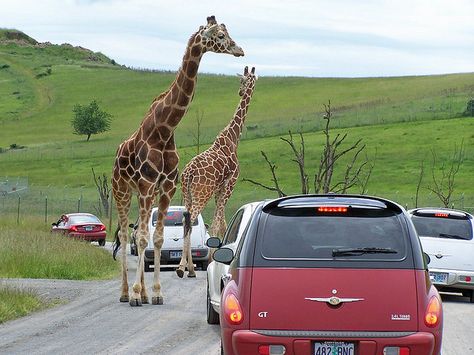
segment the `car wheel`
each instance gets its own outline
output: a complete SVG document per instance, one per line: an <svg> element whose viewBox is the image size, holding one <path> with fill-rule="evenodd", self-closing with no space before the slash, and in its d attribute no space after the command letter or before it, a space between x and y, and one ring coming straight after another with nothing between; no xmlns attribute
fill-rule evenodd
<svg viewBox="0 0 474 355"><path fill-rule="evenodd" d="M203 262L199 265L201 265L201 269L204 271L206 271L209 263L210 262L206 261L204 262Z"/></svg>
<svg viewBox="0 0 474 355"><path fill-rule="evenodd" d="M472 290L470 296L470 303L474 303L474 290Z"/></svg>
<svg viewBox="0 0 474 355"><path fill-rule="evenodd" d="M219 315L214 309L212 306L210 297L209 288L209 281L207 284L207 323L210 324L219 324Z"/></svg>
<svg viewBox="0 0 474 355"><path fill-rule="evenodd" d="M104 239L102 239L98 241L99 246L105 246L106 242L106 240Z"/></svg>
<svg viewBox="0 0 474 355"><path fill-rule="evenodd" d="M147 272L151 272L152 270L150 267L151 264L145 261L144 264L144 271Z"/></svg>

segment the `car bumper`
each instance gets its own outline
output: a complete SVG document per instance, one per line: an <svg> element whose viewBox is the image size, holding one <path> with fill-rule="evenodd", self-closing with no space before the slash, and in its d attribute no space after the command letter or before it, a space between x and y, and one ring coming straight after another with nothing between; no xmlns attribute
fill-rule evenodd
<svg viewBox="0 0 474 355"><path fill-rule="evenodd" d="M160 262L162 265L169 264L179 264L181 257L181 250L177 250L173 249L174 250L163 249L165 250L161 250L161 255ZM195 249L191 249L192 258L194 263L199 262L207 262L209 259L209 249L205 248L197 248ZM154 262L154 249L145 249L145 262L153 264ZM178 254L179 252L179 256L175 256Z"/></svg>
<svg viewBox="0 0 474 355"><path fill-rule="evenodd" d="M80 233L69 233L68 236L73 238L86 240L87 241L94 241L105 240L106 238L106 233L104 232L100 232L102 233L86 233L88 234Z"/></svg>
<svg viewBox="0 0 474 355"><path fill-rule="evenodd" d="M472 271L453 270L447 269L429 269L430 277L433 284L439 290L446 290L444 291L453 290L453 291L460 290L474 290L474 272ZM440 275L447 274L447 278L445 282L435 281L435 274Z"/></svg>
<svg viewBox="0 0 474 355"><path fill-rule="evenodd" d="M336 338L312 337L310 332L306 332L308 336L304 336L304 331L301 335L293 336L300 332L282 331L279 336L268 336L265 331L258 331L238 330L231 333L231 344L223 344L225 348L225 354L257 354L259 345L283 345L285 348L285 355L300 354L315 354L314 341L321 342L327 341L334 342L352 342L355 346L355 354L374 355L383 353L385 347L410 347L410 355L425 355L438 354L440 350L440 343L436 344L435 337L432 333L424 332L410 332L406 333L392 332L361 332L367 335L363 337L347 337L342 336ZM352 332L342 332L347 334Z"/></svg>

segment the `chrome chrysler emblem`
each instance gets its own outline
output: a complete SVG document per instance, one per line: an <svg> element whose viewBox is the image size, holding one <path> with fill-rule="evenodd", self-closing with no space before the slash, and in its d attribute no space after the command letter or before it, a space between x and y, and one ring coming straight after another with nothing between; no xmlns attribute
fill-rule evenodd
<svg viewBox="0 0 474 355"><path fill-rule="evenodd" d="M444 255L440 253L436 254L435 253L435 257L439 259L441 259Z"/></svg>
<svg viewBox="0 0 474 355"><path fill-rule="evenodd" d="M324 298L313 297L313 298L310 297L306 297L305 300L328 303L329 304L333 306L336 306L342 303L351 302L363 301L365 299L363 298L341 298L334 296L326 298Z"/></svg>

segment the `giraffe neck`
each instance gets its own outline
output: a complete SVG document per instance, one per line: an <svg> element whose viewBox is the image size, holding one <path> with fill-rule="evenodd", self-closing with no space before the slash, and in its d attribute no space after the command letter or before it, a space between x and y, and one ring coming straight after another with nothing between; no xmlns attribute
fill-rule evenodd
<svg viewBox="0 0 474 355"><path fill-rule="evenodd" d="M232 141L237 148L239 142L247 114L248 107L250 103L253 94L254 86L255 85L251 85L245 92L242 96L233 118L229 123L224 129L220 135L220 136L224 136Z"/></svg>
<svg viewBox="0 0 474 355"><path fill-rule="evenodd" d="M199 65L202 57L205 52L205 48L201 43L201 31L197 31L189 40L182 62L181 66L178 71L175 79L168 90L161 96L157 99L163 99L164 105L163 110L155 110L155 124L158 126L164 125L172 132L177 126L182 118L185 114L193 98L196 85Z"/></svg>

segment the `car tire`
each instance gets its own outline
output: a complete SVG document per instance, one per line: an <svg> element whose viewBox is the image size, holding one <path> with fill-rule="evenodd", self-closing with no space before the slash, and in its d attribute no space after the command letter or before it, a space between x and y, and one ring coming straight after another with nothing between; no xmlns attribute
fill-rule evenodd
<svg viewBox="0 0 474 355"><path fill-rule="evenodd" d="M147 272L151 272L152 270L150 267L151 264L145 261L144 264L144 271Z"/></svg>
<svg viewBox="0 0 474 355"><path fill-rule="evenodd" d="M219 315L214 309L212 306L210 297L209 288L209 282L207 282L207 323L210 324L219 324Z"/></svg>
<svg viewBox="0 0 474 355"><path fill-rule="evenodd" d="M474 290L472 290L470 296L470 303L474 303Z"/></svg>
<svg viewBox="0 0 474 355"><path fill-rule="evenodd" d="M200 265L202 270L205 271L206 271L209 263L208 261L204 261L203 263L202 261Z"/></svg>
<svg viewBox="0 0 474 355"><path fill-rule="evenodd" d="M99 246L105 246L106 242L106 240L104 239L102 239L98 241Z"/></svg>

